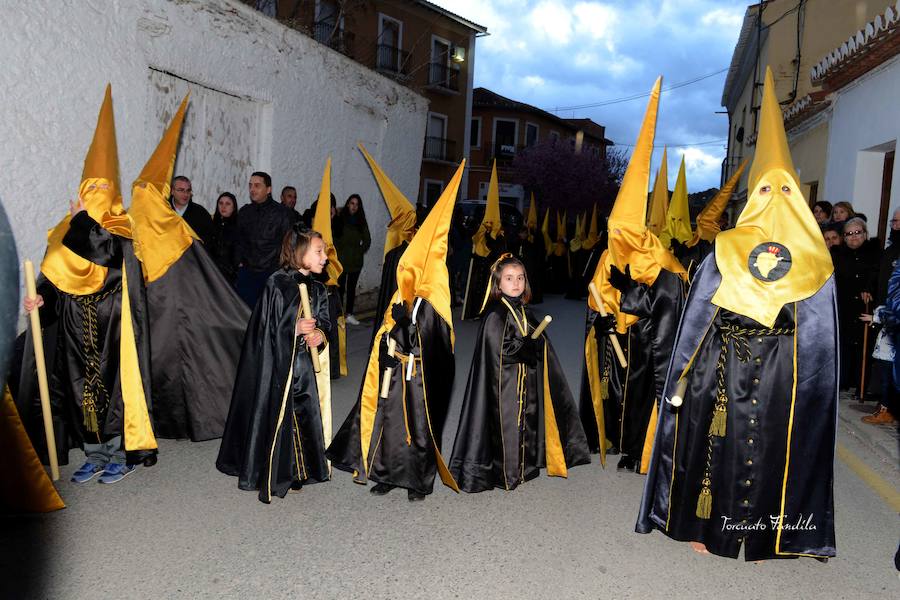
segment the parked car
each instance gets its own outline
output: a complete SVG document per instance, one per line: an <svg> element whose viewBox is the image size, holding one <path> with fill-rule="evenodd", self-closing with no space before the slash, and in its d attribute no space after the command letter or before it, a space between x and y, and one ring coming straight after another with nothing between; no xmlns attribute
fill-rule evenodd
<svg viewBox="0 0 900 600"><path fill-rule="evenodd" d="M483 218L486 207L486 202L481 200L470 199L457 202L457 208L458 214L462 215L463 223L463 227L469 232L474 233L477 229ZM520 211L514 206L505 202L501 199L500 205L501 221L504 229L511 230L518 229L523 224L523 217Z"/></svg>

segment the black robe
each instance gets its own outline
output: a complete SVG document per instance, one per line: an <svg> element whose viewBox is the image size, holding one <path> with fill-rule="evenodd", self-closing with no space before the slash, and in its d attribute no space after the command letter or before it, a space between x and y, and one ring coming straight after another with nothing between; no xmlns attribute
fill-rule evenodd
<svg viewBox="0 0 900 600"><path fill-rule="evenodd" d="M744 543L746 560L808 556L835 557L833 494L833 471L837 402L837 311L833 276L811 298L783 306L772 331L747 317L717 307L710 302L722 280L713 254L702 263L690 292L668 370L665 397L670 397L686 365L692 363L687 375L688 387L681 408L661 402L655 445L636 528L642 534L656 528L675 540L702 542L713 554L737 558ZM718 390L719 359L725 347L724 377L727 400L724 437L708 434ZM710 517L704 520L696 515L708 458L711 501Z"/></svg>
<svg viewBox="0 0 900 600"><path fill-rule="evenodd" d="M44 298L45 304L40 310L54 430L59 464L68 464L68 450L85 444L102 442L124 433L124 406L120 382L120 347L122 287L122 269L126 272L132 323L142 384L149 414L153 416L152 406L148 308L141 265L134 253L131 240L110 233L83 211L73 216L63 242L66 247L85 259L107 268L107 276L102 288L94 294L81 296L70 295L58 289L43 276L39 277L37 293ZM30 333L25 333L16 401L18 410L34 447L44 461L48 461L38 386ZM97 431L89 431L83 406L85 393L95 398ZM128 452L127 462L134 463L155 454L156 450ZM94 377L87 373L87 364L98 364Z"/></svg>
<svg viewBox="0 0 900 600"><path fill-rule="evenodd" d="M618 454L621 429L621 412L626 370L622 368L616 356L608 335L599 330L598 313L588 308L586 320L585 347L585 361L582 377L579 406L581 419L591 452L598 453L601 449L601 423L607 445L606 454ZM624 353L627 352L627 339L625 335L616 334Z"/></svg>
<svg viewBox="0 0 900 600"><path fill-rule="evenodd" d="M517 238L510 250L524 264L531 292L530 304L537 304L543 301L545 254L542 241L536 234L534 242Z"/></svg>
<svg viewBox="0 0 900 600"><path fill-rule="evenodd" d="M329 321L332 325L328 335L329 371L330 379L335 380L347 374L346 353L346 331L343 326L344 313L339 286L326 286L328 301ZM341 360L343 347L343 361Z"/></svg>
<svg viewBox="0 0 900 600"><path fill-rule="evenodd" d="M439 451L454 378L454 361L450 327L426 300L417 300L419 305L415 313L415 323L396 324L388 334L397 342L395 352L403 357L399 366L393 369L387 398L380 398L384 370L378 365L378 357L387 353L387 335L377 335L378 347L374 348L358 401L345 420L326 453L335 467L353 474L355 482L364 484L368 480L403 488L422 494L431 494L435 476L439 472L445 484L455 489ZM377 404L372 418L364 407L364 394L367 384L374 387ZM369 418L372 433L364 461L362 455L362 429ZM415 357L411 380L406 380L409 355Z"/></svg>
<svg viewBox="0 0 900 600"><path fill-rule="evenodd" d="M326 339L330 328L326 291L324 285L295 271L280 269L269 277L250 320L245 337L229 412L216 464L223 473L238 477L238 488L245 490L259 490L259 500L269 503L273 495L284 497L289 489L330 479L325 455L323 424L315 374L310 356L303 337L294 335L300 307L299 283L306 283L309 291L310 303L317 327ZM319 346L320 353L328 350L325 346Z"/></svg>
<svg viewBox="0 0 900 600"><path fill-rule="evenodd" d="M463 491L475 493L494 488L510 490L540 474L540 469L548 466L548 454L552 461L547 474L565 476L569 467L590 463L588 445L576 405L556 355L545 335L535 344L525 342L516 319L527 318L529 335L538 322L532 312L517 299L506 298L515 314L502 302L493 302L482 316L449 469Z"/></svg>
<svg viewBox="0 0 900 600"><path fill-rule="evenodd" d="M397 289L397 269L401 257L410 243L404 242L397 247L388 252L384 257L381 280L378 290L378 296L372 335L370 343L370 351L382 323L382 319Z"/></svg>
<svg viewBox="0 0 900 600"><path fill-rule="evenodd" d="M228 413L234 382L231 376L236 370L250 310L232 287L201 243L194 241L163 276L147 285L150 323L152 386L154 397L154 429L158 437L202 441L221 437Z"/></svg>
<svg viewBox="0 0 900 600"><path fill-rule="evenodd" d="M627 384L623 392L619 439L613 442L624 455L643 463L638 470L644 474L649 457L649 444L652 440L653 432L651 428L655 423L653 411L662 395L667 368L683 306L685 292L683 280L677 275L663 268L651 286L640 284L622 293L620 308L621 312L638 317L638 321L629 327L626 334L626 343L623 348L628 358L626 377ZM642 461L646 449L647 454Z"/></svg>
<svg viewBox="0 0 900 600"><path fill-rule="evenodd" d="M473 251L471 256L470 269L467 277L465 299L462 312L462 319L475 319L479 316L485 294L491 275L491 267L501 255L507 251L506 239L502 235L494 239L487 235L486 242L490 251L488 257L481 257Z"/></svg>

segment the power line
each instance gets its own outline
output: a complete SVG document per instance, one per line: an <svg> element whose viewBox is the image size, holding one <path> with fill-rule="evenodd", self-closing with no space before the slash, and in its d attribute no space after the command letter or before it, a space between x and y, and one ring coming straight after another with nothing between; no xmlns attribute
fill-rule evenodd
<svg viewBox="0 0 900 600"><path fill-rule="evenodd" d="M723 139L712 140L701 142L682 144L666 144L664 143L654 144L653 148L661 148L665 147L670 148L678 148L698 146L711 145L725 143L728 138L721 138ZM620 144L616 143L615 147L626 147L631 148L635 146L635 144Z"/></svg>
<svg viewBox="0 0 900 600"><path fill-rule="evenodd" d="M573 106L557 107L548 110L548 112L560 112L572 110L578 110L601 107L626 102L648 97L651 92L646 92L638 94L594 103ZM728 71L728 66L726 68L688 80L676 83L670 86L663 88L660 92L666 92L681 88L715 76Z"/></svg>

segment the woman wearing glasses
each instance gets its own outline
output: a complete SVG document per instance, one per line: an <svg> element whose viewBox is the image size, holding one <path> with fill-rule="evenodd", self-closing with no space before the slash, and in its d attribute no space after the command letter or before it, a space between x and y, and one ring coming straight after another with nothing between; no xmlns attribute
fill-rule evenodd
<svg viewBox="0 0 900 600"><path fill-rule="evenodd" d="M871 355L875 335L868 336L867 349L863 347L864 329L869 325L861 320L862 315L871 314L875 306L875 295L877 291L881 252L877 238L869 240L866 221L858 217L852 217L845 222L843 230L843 245L833 248L833 256L837 286L838 314L840 329L841 367L840 389L856 388L859 394L859 384L862 377L862 355ZM869 379L868 372L865 378Z"/></svg>

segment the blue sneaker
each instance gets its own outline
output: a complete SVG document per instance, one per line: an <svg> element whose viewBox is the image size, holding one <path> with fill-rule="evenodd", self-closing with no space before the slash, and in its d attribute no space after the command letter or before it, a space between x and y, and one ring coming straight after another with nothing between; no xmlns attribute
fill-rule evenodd
<svg viewBox="0 0 900 600"><path fill-rule="evenodd" d="M135 470L135 465L129 465L110 463L106 467L99 479L99 483L104 484L111 484L119 482Z"/></svg>
<svg viewBox="0 0 900 600"><path fill-rule="evenodd" d="M104 470L104 466L95 464L90 462L85 462L79 469L75 471L71 478L72 482L80 484L86 483L102 473Z"/></svg>

